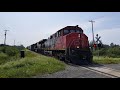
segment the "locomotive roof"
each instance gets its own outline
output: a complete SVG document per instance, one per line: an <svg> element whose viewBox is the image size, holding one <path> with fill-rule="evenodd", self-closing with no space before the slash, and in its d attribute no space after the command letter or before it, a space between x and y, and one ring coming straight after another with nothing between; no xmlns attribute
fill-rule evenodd
<svg viewBox="0 0 120 90"><path fill-rule="evenodd" d="M43 43L48 39L41 39L43 40L39 41L39 43Z"/></svg>
<svg viewBox="0 0 120 90"><path fill-rule="evenodd" d="M67 26L57 31L68 29L66 30L77 30L75 29L83 31L82 28L77 25L75 26Z"/></svg>

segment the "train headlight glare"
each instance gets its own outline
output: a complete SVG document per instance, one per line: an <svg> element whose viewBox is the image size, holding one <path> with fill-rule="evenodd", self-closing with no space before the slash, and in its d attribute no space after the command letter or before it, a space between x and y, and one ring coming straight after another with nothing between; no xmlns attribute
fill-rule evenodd
<svg viewBox="0 0 120 90"><path fill-rule="evenodd" d="M79 48L79 46L76 47Z"/></svg>

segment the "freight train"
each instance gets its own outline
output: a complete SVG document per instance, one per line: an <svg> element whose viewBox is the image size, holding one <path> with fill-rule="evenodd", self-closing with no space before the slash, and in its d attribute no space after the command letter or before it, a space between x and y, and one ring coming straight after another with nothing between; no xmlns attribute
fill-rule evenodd
<svg viewBox="0 0 120 90"><path fill-rule="evenodd" d="M83 32L83 29L77 25L75 26L67 26L59 30L55 33L51 35L48 39L43 39L40 41L27 47L28 49L33 51L39 53L46 55L48 55L56 57L67 62L70 62L75 64L79 64L92 63L93 56L91 51L89 47L89 43L88 38Z"/></svg>

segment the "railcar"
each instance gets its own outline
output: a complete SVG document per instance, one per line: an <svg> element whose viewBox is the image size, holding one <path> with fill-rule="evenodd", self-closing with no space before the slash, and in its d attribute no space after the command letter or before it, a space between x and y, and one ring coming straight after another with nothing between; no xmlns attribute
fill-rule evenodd
<svg viewBox="0 0 120 90"><path fill-rule="evenodd" d="M37 46L36 44L37 48L37 51L35 52L39 53L44 54L45 45L45 41L46 43L47 39L42 39L41 41L37 42Z"/></svg>

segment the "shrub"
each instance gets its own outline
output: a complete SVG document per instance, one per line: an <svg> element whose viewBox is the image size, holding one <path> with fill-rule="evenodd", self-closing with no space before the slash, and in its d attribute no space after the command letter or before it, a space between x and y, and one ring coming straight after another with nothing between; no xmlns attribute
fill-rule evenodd
<svg viewBox="0 0 120 90"><path fill-rule="evenodd" d="M8 56L14 56L18 54L20 50L16 47L12 46L4 46L0 47L0 52L6 53Z"/></svg>
<svg viewBox="0 0 120 90"><path fill-rule="evenodd" d="M99 50L99 55L102 56L114 57L115 59L115 57L119 58L120 56L120 48L118 47L112 47L108 48L103 48ZM98 50L95 50L93 53L94 56L97 56L98 54Z"/></svg>
<svg viewBox="0 0 120 90"><path fill-rule="evenodd" d="M10 56L14 56L18 54L16 53L19 53L19 50L17 48L13 47L6 47L5 53Z"/></svg>
<svg viewBox="0 0 120 90"><path fill-rule="evenodd" d="M18 59L20 59L20 54L19 49L13 46L0 46L0 64L3 64L9 61L14 61Z"/></svg>

